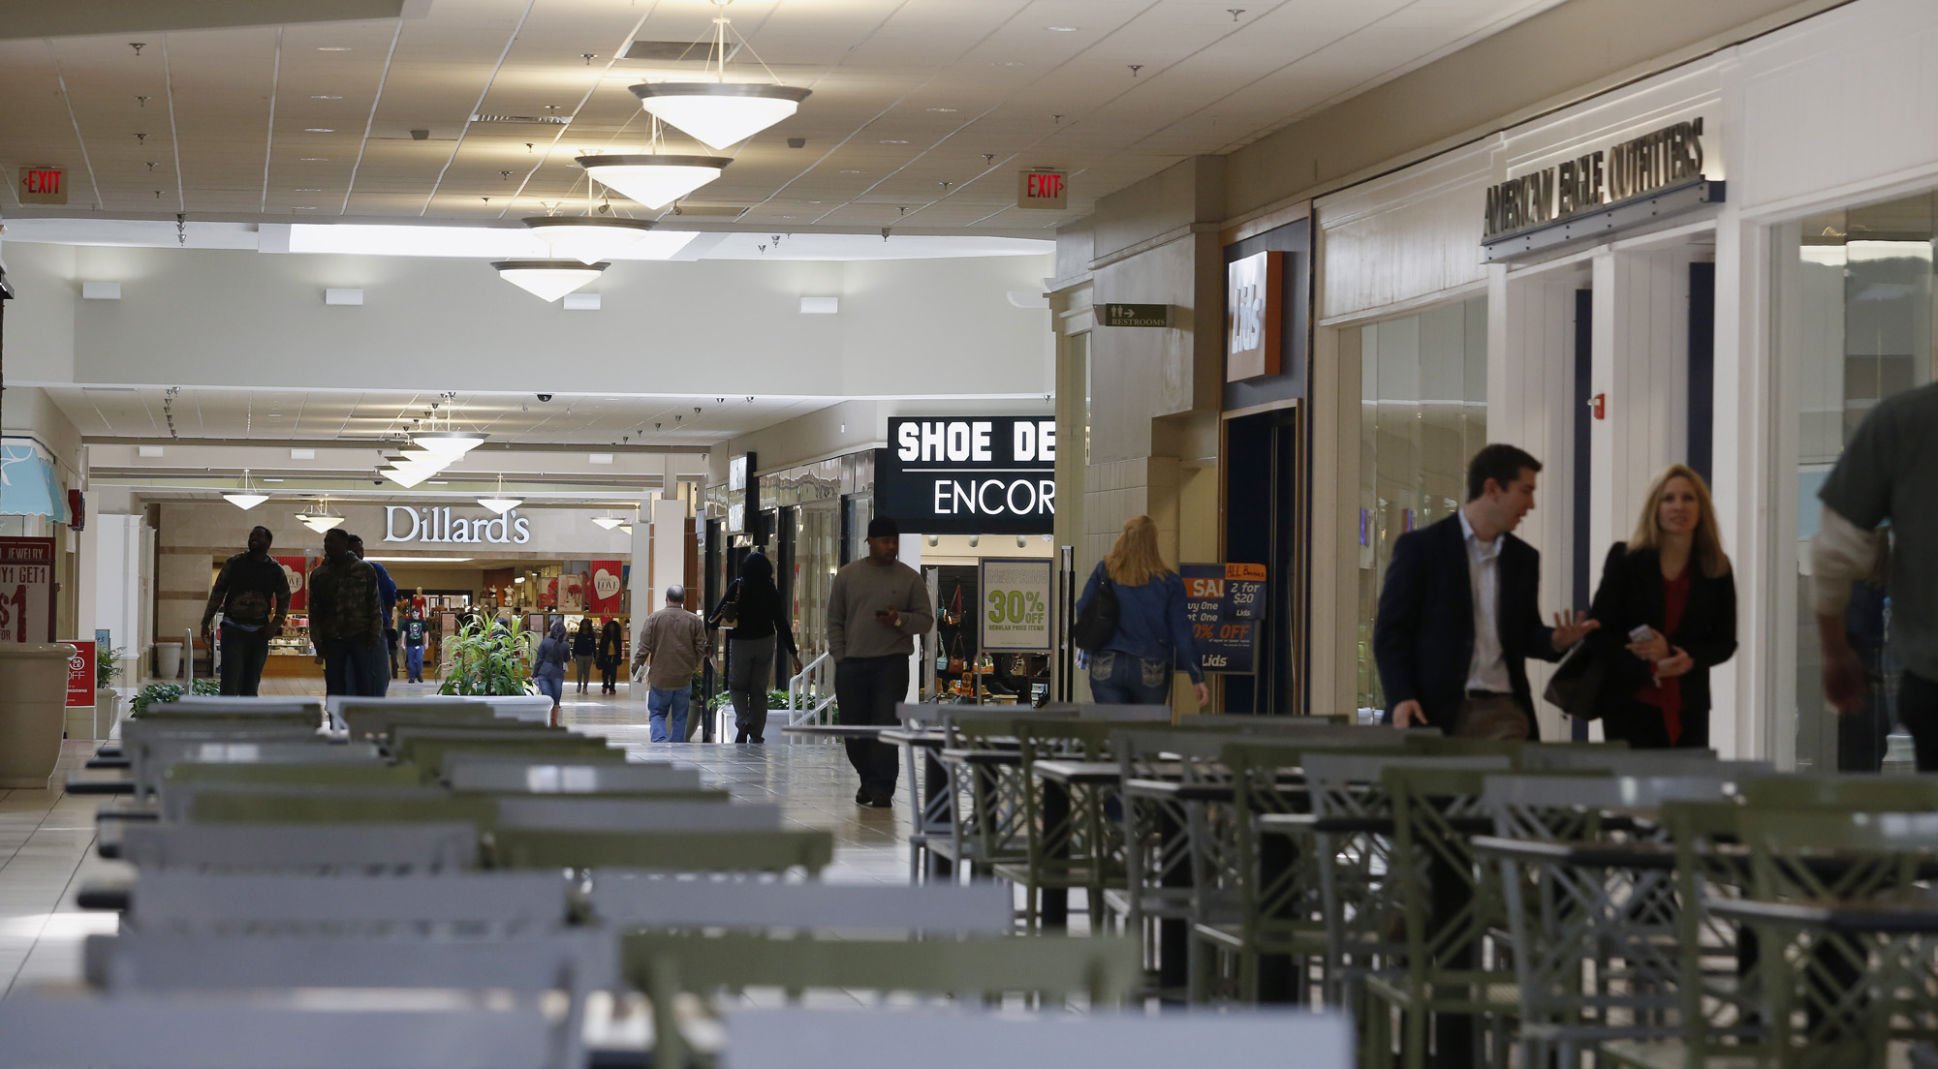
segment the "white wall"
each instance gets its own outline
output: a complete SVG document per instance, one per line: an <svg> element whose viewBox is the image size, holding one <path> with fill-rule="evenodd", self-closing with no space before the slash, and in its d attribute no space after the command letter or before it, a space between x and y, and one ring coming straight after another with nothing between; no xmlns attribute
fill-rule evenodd
<svg viewBox="0 0 1938 1069"><path fill-rule="evenodd" d="M1014 288L1038 292L1053 263L1050 255L848 264L833 262L620 262L595 285L604 302L600 312L569 312L502 283L485 263L447 259L263 254L250 251L15 245L8 246L9 264L48 274L70 261L78 278L121 282L122 300L78 302L72 317L76 382L188 385L510 390L607 388L627 392L745 395L964 394L1050 390L1048 312L1013 308L1005 295ZM801 295L840 295L838 316L803 316L798 310ZM324 306L325 287L358 287L366 292L362 307ZM52 356L41 366L48 381L64 381ZM59 350L58 331L45 327L48 347Z"/></svg>
<svg viewBox="0 0 1938 1069"><path fill-rule="evenodd" d="M17 295L8 304L5 318L7 378L10 382L71 381L74 362L74 332L80 285L76 273L76 252L75 248L28 245L0 240L0 260Z"/></svg>

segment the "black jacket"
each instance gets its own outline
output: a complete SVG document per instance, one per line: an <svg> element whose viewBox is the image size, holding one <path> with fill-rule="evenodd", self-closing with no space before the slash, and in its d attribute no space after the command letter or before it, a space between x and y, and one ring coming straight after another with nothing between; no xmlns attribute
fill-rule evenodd
<svg viewBox="0 0 1938 1069"><path fill-rule="evenodd" d="M577 657L592 657L596 654L600 638L589 620L583 622L572 637L572 656Z"/></svg>
<svg viewBox="0 0 1938 1069"><path fill-rule="evenodd" d="M772 563L762 554L750 553L741 564L742 573L707 620L709 628L719 627L724 612L730 603L734 605L736 619L729 639L758 639L778 635L778 648L793 656L799 656L788 612L774 581Z"/></svg>
<svg viewBox="0 0 1938 1069"><path fill-rule="evenodd" d="M1730 659L1736 648L1736 609L1733 573L1708 578L1692 558L1688 599L1677 628L1672 632L1666 628L1665 585L1657 551L1648 548L1629 553L1625 544L1618 542L1609 551L1590 613L1602 626L1588 637L1609 669L1602 707L1605 713L1622 707L1653 682L1649 664L1627 651L1628 633L1643 623L1665 636L1671 646L1687 651L1696 666L1680 679L1683 714L1706 713L1711 707L1709 669Z"/></svg>
<svg viewBox="0 0 1938 1069"><path fill-rule="evenodd" d="M1387 704L1385 720L1391 724L1394 707L1405 700L1418 700L1430 724L1450 733L1465 693L1475 643L1473 598L1466 547L1458 514L1398 539L1380 596L1373 640L1376 661ZM1530 657L1553 662L1560 656L1552 647L1552 629L1543 623L1538 605L1539 552L1511 534L1505 534L1499 560L1497 617L1505 663L1515 701L1529 717L1529 738L1539 737L1524 661Z"/></svg>
<svg viewBox="0 0 1938 1069"><path fill-rule="evenodd" d="M623 632L617 620L610 620L602 627L598 652L598 662L603 666L618 665L622 659L624 638Z"/></svg>

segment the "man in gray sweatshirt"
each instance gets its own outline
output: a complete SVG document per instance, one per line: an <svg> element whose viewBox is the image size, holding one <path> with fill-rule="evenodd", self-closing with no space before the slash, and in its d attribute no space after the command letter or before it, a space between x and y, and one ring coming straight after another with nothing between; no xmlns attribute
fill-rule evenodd
<svg viewBox="0 0 1938 1069"><path fill-rule="evenodd" d="M836 695L841 724L886 728L896 725L895 708L906 697L914 636L927 632L935 623L928 592L918 572L899 561L899 528L892 519L875 517L867 530L868 557L845 565L835 577L830 594L827 619L831 655L836 663ZM895 749L874 737L850 738L846 743L847 754L860 779L856 803L875 808L890 808L898 776L898 759Z"/></svg>

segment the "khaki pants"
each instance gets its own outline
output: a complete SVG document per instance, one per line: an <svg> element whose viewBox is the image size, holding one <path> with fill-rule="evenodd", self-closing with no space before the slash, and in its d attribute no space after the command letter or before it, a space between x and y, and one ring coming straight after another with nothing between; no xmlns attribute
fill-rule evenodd
<svg viewBox="0 0 1938 1069"><path fill-rule="evenodd" d="M1530 737L1528 717L1511 695L1472 696L1463 701L1456 716L1452 736L1462 738L1521 740Z"/></svg>

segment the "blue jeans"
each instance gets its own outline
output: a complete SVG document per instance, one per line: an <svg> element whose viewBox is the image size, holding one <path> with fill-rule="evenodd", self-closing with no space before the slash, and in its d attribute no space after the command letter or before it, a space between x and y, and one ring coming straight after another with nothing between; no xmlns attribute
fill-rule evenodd
<svg viewBox="0 0 1938 1069"><path fill-rule="evenodd" d="M541 674L533 679L539 693L550 697L556 706L562 699L564 681L562 677L555 677Z"/></svg>
<svg viewBox="0 0 1938 1069"><path fill-rule="evenodd" d="M686 727L690 702L690 687L673 688L650 688L648 699L649 713L649 736L651 742L687 742ZM668 724L669 715L671 720L671 733L669 737Z"/></svg>
<svg viewBox="0 0 1938 1069"><path fill-rule="evenodd" d="M1169 705L1173 671L1170 661L1147 660L1122 651L1106 650L1090 655L1089 672L1092 695L1096 702L1106 704Z"/></svg>
<svg viewBox="0 0 1938 1069"><path fill-rule="evenodd" d="M422 683L422 679L425 656L425 649L422 645L406 647L407 680L412 683Z"/></svg>

